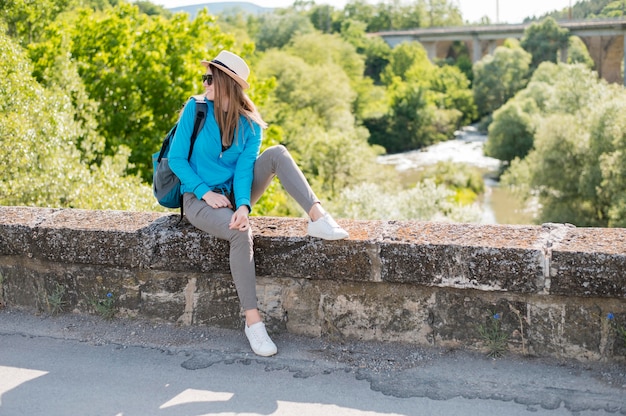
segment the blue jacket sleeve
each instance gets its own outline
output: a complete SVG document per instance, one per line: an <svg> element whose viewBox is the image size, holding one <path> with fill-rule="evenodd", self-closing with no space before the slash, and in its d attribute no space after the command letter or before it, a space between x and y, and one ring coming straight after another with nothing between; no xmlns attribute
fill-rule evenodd
<svg viewBox="0 0 626 416"><path fill-rule="evenodd" d="M241 124L240 140L244 139L244 148L237 162L234 175L233 184L236 208L246 204L251 211L251 188L253 179L254 167L255 162L259 154L262 141L262 129L257 123L251 122L242 117L240 120Z"/></svg>
<svg viewBox="0 0 626 416"><path fill-rule="evenodd" d="M210 189L191 167L188 160L191 136L194 124L196 103L194 99L190 99L186 104L180 119L172 142L170 146L169 157L168 159L170 168L174 172L186 189L192 190L198 199L201 199Z"/></svg>

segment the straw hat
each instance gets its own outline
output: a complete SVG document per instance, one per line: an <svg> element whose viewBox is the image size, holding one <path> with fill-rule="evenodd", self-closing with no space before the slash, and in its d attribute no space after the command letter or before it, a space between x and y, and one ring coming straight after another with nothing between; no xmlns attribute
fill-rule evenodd
<svg viewBox="0 0 626 416"><path fill-rule="evenodd" d="M205 60L200 62L206 67L210 65L218 68L235 80L240 86L245 89L249 88L249 85L247 81L250 71L248 66L242 58L231 52L223 50L213 59L209 61Z"/></svg>

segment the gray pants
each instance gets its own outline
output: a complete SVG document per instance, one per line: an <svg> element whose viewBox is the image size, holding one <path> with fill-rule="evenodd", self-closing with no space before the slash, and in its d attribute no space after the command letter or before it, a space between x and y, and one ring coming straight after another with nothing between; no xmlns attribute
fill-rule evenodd
<svg viewBox="0 0 626 416"><path fill-rule="evenodd" d="M253 236L250 228L246 231L230 230L229 225L233 212L230 208L219 208L215 209L207 205L204 200L200 200L192 193L185 193L183 197L184 211L189 222L197 228L218 238L230 241L230 268L241 304L244 310L257 309L255 265L253 255ZM251 203L255 205L276 175L285 189L307 213L319 201L302 173L285 147L278 145L266 149L256 160L254 168L254 177L251 192Z"/></svg>

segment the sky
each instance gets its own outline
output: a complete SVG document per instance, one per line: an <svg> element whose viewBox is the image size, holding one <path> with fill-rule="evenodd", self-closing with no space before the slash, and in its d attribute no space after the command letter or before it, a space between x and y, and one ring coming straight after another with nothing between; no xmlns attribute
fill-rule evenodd
<svg viewBox="0 0 626 416"><path fill-rule="evenodd" d="M525 17L539 16L545 13L565 8L575 4L577 0L451 0L459 5L464 19L471 23L479 21L484 16L488 16L492 22L507 23L521 23ZM210 0L152 0L153 3L162 5L168 8L196 4L215 2ZM293 4L293 0L237 0L246 1L264 7L287 7ZM329 4L337 8L343 8L348 0L315 0L315 4ZM382 0L374 0L371 4L377 4Z"/></svg>

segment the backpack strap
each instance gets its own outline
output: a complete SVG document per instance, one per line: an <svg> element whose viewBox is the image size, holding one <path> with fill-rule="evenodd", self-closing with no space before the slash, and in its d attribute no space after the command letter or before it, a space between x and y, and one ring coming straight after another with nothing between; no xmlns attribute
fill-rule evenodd
<svg viewBox="0 0 626 416"><path fill-rule="evenodd" d="M205 95L196 95L192 97L196 102L194 122L194 125L190 140L190 147L188 157L188 161L190 160L193 150L197 136L203 127L205 122L208 110L208 106L205 100ZM179 222L182 220L184 213L182 194L180 196L180 217Z"/></svg>
<svg viewBox="0 0 626 416"><path fill-rule="evenodd" d="M195 114L195 118L193 131L191 136L190 147L189 151L188 160L190 159L192 154L194 145L198 134L202 129L206 119L208 108L204 95L197 95L192 97L196 100Z"/></svg>

